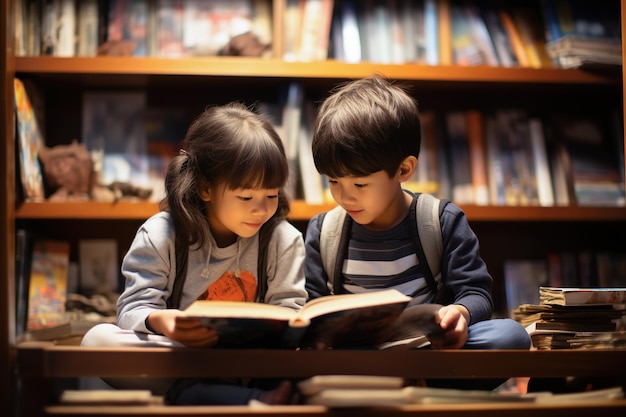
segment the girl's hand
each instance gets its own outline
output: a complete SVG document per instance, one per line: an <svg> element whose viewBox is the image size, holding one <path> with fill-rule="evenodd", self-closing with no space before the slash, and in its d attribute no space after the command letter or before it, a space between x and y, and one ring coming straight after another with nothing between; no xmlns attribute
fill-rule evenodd
<svg viewBox="0 0 626 417"><path fill-rule="evenodd" d="M444 332L442 335L431 340L431 344L434 349L459 349L464 345L468 338L468 334L469 312L464 306L453 304L442 307L438 312L435 317Z"/></svg>
<svg viewBox="0 0 626 417"><path fill-rule="evenodd" d="M154 331L183 344L188 347L209 347L214 346L217 342L218 338L215 330L209 329L201 324L199 320L181 316L182 311L174 309L156 311L150 314L147 320L148 326Z"/></svg>

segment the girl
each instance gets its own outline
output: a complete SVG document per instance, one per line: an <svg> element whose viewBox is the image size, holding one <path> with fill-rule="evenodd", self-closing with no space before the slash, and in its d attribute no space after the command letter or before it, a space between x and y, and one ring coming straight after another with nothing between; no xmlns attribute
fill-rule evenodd
<svg viewBox="0 0 626 417"><path fill-rule="evenodd" d="M289 209L282 189L287 180L289 169L281 139L268 121L236 102L223 106L208 107L191 125L183 142L184 150L170 162L165 181L166 197L161 204L161 211L147 220L139 229L121 266L126 286L117 303L117 325L103 324L92 328L83 339L82 346L135 346L210 347L218 343L215 332L201 325L199 321L177 316L196 299L262 302L300 309L306 300L303 269L304 245L301 233L284 219ZM184 380L173 381L153 381L151 388L157 392L168 386L167 398L173 404L245 404L252 399L274 404L291 402L292 387L286 380L267 390L220 380ZM268 253L260 260L259 249ZM266 266L257 273L258 262ZM108 381L118 386L120 381Z"/></svg>

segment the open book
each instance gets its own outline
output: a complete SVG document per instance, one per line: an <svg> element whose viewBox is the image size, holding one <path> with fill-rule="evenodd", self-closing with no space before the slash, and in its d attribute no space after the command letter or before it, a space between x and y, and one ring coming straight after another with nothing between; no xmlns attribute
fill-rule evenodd
<svg viewBox="0 0 626 417"><path fill-rule="evenodd" d="M216 347L233 348L309 348L320 349L345 347L374 347L388 340L394 324L411 299L395 290L326 296L310 301L298 312L286 307L258 303L198 300L185 310L183 316L199 319L206 326L216 329L219 339Z"/></svg>

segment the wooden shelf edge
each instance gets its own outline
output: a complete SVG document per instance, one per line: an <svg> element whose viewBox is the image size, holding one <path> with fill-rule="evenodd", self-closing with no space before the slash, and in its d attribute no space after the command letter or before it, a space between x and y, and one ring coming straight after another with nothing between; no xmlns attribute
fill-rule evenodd
<svg viewBox="0 0 626 417"><path fill-rule="evenodd" d="M27 202L20 205L16 210L16 219L33 219L52 220L56 219L79 220L139 220L146 219L158 212L158 203L147 202L121 201L116 203L93 202ZM575 221L596 221L603 222L626 221L626 208L622 207L508 207L486 206L462 206L470 221L485 222L523 222L527 221L544 222ZM318 213L325 212L333 208L336 204L310 205L301 200L291 202L291 211L288 218L295 221L306 221Z"/></svg>
<svg viewBox="0 0 626 417"><path fill-rule="evenodd" d="M526 84L600 84L619 85L621 80L619 71L604 73L572 69L548 68L543 69L527 68L437 66L411 64L391 65L387 64L365 63L352 64L330 60L318 62L288 62L276 59L266 59L243 57L204 57L171 59L148 57L144 58L114 57L81 58L37 57L17 57L15 61L16 73L80 75L98 74L107 75L161 75L165 76L184 75L242 77L265 77L327 79L351 79L364 77L376 73L382 73L391 78L409 80L420 80L438 82L478 82Z"/></svg>

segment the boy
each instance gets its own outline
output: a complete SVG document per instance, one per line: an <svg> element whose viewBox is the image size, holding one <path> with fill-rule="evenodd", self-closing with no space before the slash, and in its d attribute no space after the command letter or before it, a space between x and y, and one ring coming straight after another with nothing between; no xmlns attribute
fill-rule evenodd
<svg viewBox="0 0 626 417"><path fill-rule="evenodd" d="M305 271L307 289L310 299L338 292L359 292L393 288L413 297L409 306L435 302L444 304L436 314L435 320L440 325L443 335L432 340L432 349L529 349L531 340L523 327L511 319L491 320L493 305L491 290L492 279L479 253L478 241L461 209L453 203L445 204L440 216L443 245L441 271L444 287L439 291L431 286L414 247L415 226L410 219L415 219L416 195L402 189L402 183L411 177L417 165L421 136L417 104L404 89L377 75L344 84L320 105L313 135L312 150L317 171L328 176L332 197L348 214L342 233L347 233L347 248L338 250L343 260L340 276L333 279L341 281L328 285L329 272L324 269L320 247L321 227L325 214L318 215L310 220L306 233L305 245L306 249ZM492 381L446 384L442 385L463 388L494 388L503 381ZM443 292L449 295L446 301L442 301Z"/></svg>

